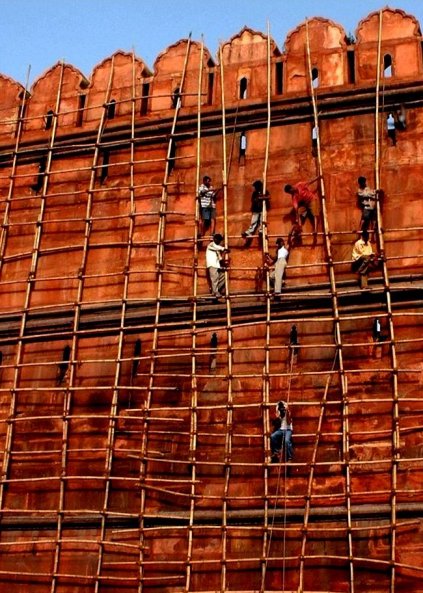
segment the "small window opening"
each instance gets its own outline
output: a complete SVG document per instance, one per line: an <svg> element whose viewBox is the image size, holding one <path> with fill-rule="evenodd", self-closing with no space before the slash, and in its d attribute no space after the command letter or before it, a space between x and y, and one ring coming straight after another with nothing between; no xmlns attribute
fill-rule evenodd
<svg viewBox="0 0 423 593"><path fill-rule="evenodd" d="M101 184L105 182L108 176L109 171L110 151L106 149L103 153L102 163L100 171L100 182Z"/></svg>
<svg viewBox="0 0 423 593"><path fill-rule="evenodd" d="M354 84L355 82L355 54L354 50L348 50L347 53L348 75L348 79L349 83Z"/></svg>
<svg viewBox="0 0 423 593"><path fill-rule="evenodd" d="M248 79L245 77L244 77L240 79L239 86L239 98L242 99L246 99L247 97Z"/></svg>
<svg viewBox="0 0 423 593"><path fill-rule="evenodd" d="M170 174L173 170L175 166L176 152L176 143L174 139L173 138L170 142L170 146L168 162L168 174Z"/></svg>
<svg viewBox="0 0 423 593"><path fill-rule="evenodd" d="M38 173L36 182L32 187L33 190L38 193L41 189L42 188L45 174L47 165L47 156L46 158L45 156L40 159L38 167Z"/></svg>
<svg viewBox="0 0 423 593"><path fill-rule="evenodd" d="M46 115L45 118L45 130L47 130L51 129L53 123L54 113L52 110L49 110Z"/></svg>
<svg viewBox="0 0 423 593"><path fill-rule="evenodd" d="M148 105L150 89L150 83L146 82L148 83L143 83L141 89L141 100L140 111L140 115L146 115L148 111Z"/></svg>
<svg viewBox="0 0 423 593"><path fill-rule="evenodd" d="M85 108L86 100L86 94L82 94L78 96L78 105L77 116L76 125L77 127L81 127L83 122L84 108Z"/></svg>
<svg viewBox="0 0 423 593"><path fill-rule="evenodd" d="M241 132L240 136L239 145L239 158L241 163L244 161L247 149L247 138L245 132Z"/></svg>
<svg viewBox="0 0 423 593"><path fill-rule="evenodd" d="M313 68L312 71L312 87L314 88L318 88L319 86L319 72L317 68Z"/></svg>
<svg viewBox="0 0 423 593"><path fill-rule="evenodd" d="M280 96L283 92L283 62L279 61L280 62L276 62L275 67L276 89L276 94Z"/></svg>
<svg viewBox="0 0 423 593"><path fill-rule="evenodd" d="M66 345L63 350L62 361L58 366L56 378L56 384L60 386L63 382L68 372L69 368L69 364L71 353L71 349L69 345Z"/></svg>
<svg viewBox="0 0 423 593"><path fill-rule="evenodd" d="M181 90L179 86L175 88L172 94L172 107L175 108L180 107L181 105Z"/></svg>
<svg viewBox="0 0 423 593"><path fill-rule="evenodd" d="M208 77L207 101L207 105L212 105L213 101L214 81L214 72L209 72Z"/></svg>
<svg viewBox="0 0 423 593"><path fill-rule="evenodd" d="M383 74L384 78L388 78L392 77L393 73L393 69L392 58L390 54L385 54L383 60Z"/></svg>
<svg viewBox="0 0 423 593"><path fill-rule="evenodd" d="M106 114L108 119L114 119L114 118L116 114L116 100L112 99L111 100L107 106L107 112Z"/></svg>
<svg viewBox="0 0 423 593"><path fill-rule="evenodd" d="M139 358L140 358L142 351L142 343L140 339L137 339L134 346L133 360L132 362L131 377L132 379L136 377L138 370L140 362Z"/></svg>
<svg viewBox="0 0 423 593"><path fill-rule="evenodd" d="M315 126L313 126L312 131L312 154L315 158L317 156L318 138L318 128Z"/></svg>

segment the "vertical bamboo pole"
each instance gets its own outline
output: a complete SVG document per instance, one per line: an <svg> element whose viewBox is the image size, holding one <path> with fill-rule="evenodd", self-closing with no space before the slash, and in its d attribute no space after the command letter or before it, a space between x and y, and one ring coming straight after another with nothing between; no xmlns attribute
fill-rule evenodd
<svg viewBox="0 0 423 593"><path fill-rule="evenodd" d="M163 183L159 211L158 233L157 240L157 253L156 264L157 268L161 268L164 263L164 244L166 220L166 214L168 198L168 188L169 164L173 142L174 142L176 126L181 105L181 98L178 97L174 113L173 121L168 144ZM183 93L189 56L191 45L191 34L190 32L188 39L182 74L180 89L182 95Z"/></svg>
<svg viewBox="0 0 423 593"><path fill-rule="evenodd" d="M380 146L381 142L380 119L380 80L382 67L381 60L381 53L383 26L383 10L379 10L379 19L377 62L376 95L375 122L375 186L378 191L376 204L377 212L377 228L379 249L383 267L383 276L384 280L389 334L392 371L392 458L391 491L391 524L390 528L391 534L390 540L391 544L390 557L391 568L390 577L390 593L395 593L396 571L396 534L397 512L397 488L398 466L400 458L399 398L398 385L398 364L396 352L395 330L393 319L389 274L385 255L384 236L381 206L379 199L381 169Z"/></svg>
<svg viewBox="0 0 423 593"><path fill-rule="evenodd" d="M9 419L13 420L16 414L18 389L20 379L24 346L24 340L29 310L38 264L46 203L46 197L51 167L52 157L57 127L57 114L59 109L62 89L63 73L64 66L62 62L56 99L55 112L53 118L53 123L47 151L47 160L40 198L40 208L35 227L31 261L26 287L24 303L19 330L19 334L17 342L17 350L10 404L9 415ZM4 498L10 463L13 439L13 429L15 424L12 420L7 426L6 436L0 487L0 509L2 509L4 504Z"/></svg>
<svg viewBox="0 0 423 593"><path fill-rule="evenodd" d="M111 483L110 479L112 468L119 399L119 385L122 369L123 346L125 335L125 322L127 306L129 283L129 272L131 263L133 238L135 223L134 176L135 111L136 83L136 76L135 55L133 50L132 55L132 87L131 112L130 170L129 207L128 219L129 219L127 245L125 261L123 272L123 286L119 332L113 390L110 411L104 472L105 480L105 487L101 519L100 542L105 541L106 531L106 514L109 504ZM104 544L100 543L96 578L94 592L98 593L100 586L100 579L104 557Z"/></svg>
<svg viewBox="0 0 423 593"><path fill-rule="evenodd" d="M105 95L105 103L98 128L90 176L85 215L84 239L81 263L78 275L77 293L74 308L74 316L72 326L72 339L69 366L70 367L68 384L64 392L61 458L61 476L59 497L57 531L57 539L52 574L51 593L55 593L57 586L57 576L60 560L63 525L63 512L65 508L65 503L68 447L69 429L72 401L72 395L76 377L76 367L78 343L78 334L85 281L85 272L88 254L89 243L92 226L92 207L94 195L94 191L100 152L100 145L103 131L105 126L107 110L107 104L110 98L114 67L114 57L112 59L107 89Z"/></svg>
<svg viewBox="0 0 423 593"><path fill-rule="evenodd" d="M167 195L168 173L171 144L175 131L178 113L180 106L180 100L178 100L175 111L171 134L169 143L163 184L163 188L159 211L157 253L157 283L156 304L154 321L149 375L147 392L144 407L144 421L142 425L142 439L140 456L141 460L140 469L141 498L140 503L140 530L141 538L139 566L139 577L138 592L142 593L144 580L144 550L142 545L145 524L144 519L144 514L147 496L147 490L145 486L145 478L147 474L147 461L149 429L149 417L154 388L156 363L156 356L159 339L159 327L163 286L164 241L165 233L165 219L167 204ZM189 36L182 75L181 90L183 90L191 43L191 33Z"/></svg>
<svg viewBox="0 0 423 593"><path fill-rule="evenodd" d="M324 416L326 409L328 391L332 380L332 372L327 378L323 395L320 405L320 410L315 440L310 467L304 513L304 518L302 532L302 540L300 557L299 576L299 582L298 591L301 592L304 590L304 580L305 556L311 505L311 500L314 478L314 474L316 466L318 449L323 421ZM336 351L332 367L332 371L335 369L338 353Z"/></svg>
<svg viewBox="0 0 423 593"><path fill-rule="evenodd" d="M319 122L316 97L312 81L312 67L308 19L306 22L306 51L309 82L312 102L314 125L317 132L317 148L318 170L322 203L324 241L327 256L334 324L334 337L338 352L339 378L342 392L343 410L343 461L345 469L345 490L347 513L347 540L349 563L349 573L350 593L354 593L354 574L351 509L351 473L349 459L349 399L347 379L344 368L338 299L330 236L330 232L327 212L321 152ZM301 588L298 593L303 593Z"/></svg>
<svg viewBox="0 0 423 593"><path fill-rule="evenodd" d="M60 72L51 132L49 140L46 165L43 179L42 190L40 197L40 209L36 223L32 253L31 264L26 287L24 306L21 319L18 342L12 392L11 395L11 403L9 416L11 419L15 417L17 405L17 395L22 365L23 352L24 346L23 342L25 334L31 298L33 291L38 265L40 252L46 202L50 174L58 121L63 83L64 65L62 61ZM5 481L7 478L10 462L13 438L13 431L14 423L10 422L7 428L5 449L2 472L2 480L0 486L0 509L3 508L5 488ZM21 129L21 121L19 127L18 138L20 137Z"/></svg>
<svg viewBox="0 0 423 593"><path fill-rule="evenodd" d="M15 183L18 156L24 123L24 116L29 83L29 79L31 68L30 65L27 70L26 82L23 94L22 102L19 109L15 146L13 154L10 176L10 180L8 190L8 194L5 201L5 209L0 234L0 278L2 270L6 248L8 234L10 226L9 223L9 219Z"/></svg>
<svg viewBox="0 0 423 593"><path fill-rule="evenodd" d="M232 390L233 370L233 335L231 314L230 286L228 269L225 266L226 306L227 361L227 405L226 424L225 447L225 478L223 495L222 516L222 551L221 588L224 592L227 587L227 573L226 569L227 555L227 533L228 525L227 521L228 497L231 472L232 439L233 427L233 394ZM226 130L226 122L225 99L224 77L223 56L222 47L220 44L219 51L221 82L222 126L222 151L223 165L222 174L223 194L224 216L224 236L225 248L228 248L228 214L227 169Z"/></svg>
<svg viewBox="0 0 423 593"><path fill-rule="evenodd" d="M198 282L198 241L199 201L195 199L195 214L193 254L193 296L192 325L191 334L192 338L191 345L191 396L190 419L190 445L189 458L191 466L191 490L190 509L188 529L188 535L185 590L186 593L190 591L191 585L194 525L195 502L196 486L196 474L197 426L198 416L197 412L198 398L197 371L197 357L196 353L197 341L197 304ZM203 39L202 39L200 51L200 58L198 78L197 111L197 135L196 158L196 188L198 188L200 183L201 149L201 118L202 92L204 45Z"/></svg>
<svg viewBox="0 0 423 593"><path fill-rule="evenodd" d="M265 360L262 384L262 394L264 454L266 459L268 458L270 425L269 415L270 385L269 377L270 369L270 320L271 316L270 301L270 286L268 269L265 266L266 276L266 315L265 338ZM269 468L266 462L263 467L264 475L264 512L263 535L261 570L261 593L265 591L265 583L268 558L270 550L269 527ZM263 173L263 192L266 193L267 189L267 175L269 155L270 139L271 113L271 62L270 25L268 20L267 25L267 120L265 154ZM262 219L263 223L262 236L262 244L263 262L265 262L265 257L268 252L268 237L266 201L263 199L262 212Z"/></svg>

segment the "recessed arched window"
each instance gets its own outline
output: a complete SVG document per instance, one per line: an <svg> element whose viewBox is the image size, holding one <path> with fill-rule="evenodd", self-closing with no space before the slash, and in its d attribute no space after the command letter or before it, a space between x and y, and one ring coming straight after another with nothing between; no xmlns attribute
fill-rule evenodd
<svg viewBox="0 0 423 593"><path fill-rule="evenodd" d="M181 90L179 86L177 86L174 90L172 94L172 106L173 108L177 108L181 103Z"/></svg>
<svg viewBox="0 0 423 593"><path fill-rule="evenodd" d="M100 170L100 184L104 183L108 176L109 168L110 155L110 151L106 148L103 152L102 164Z"/></svg>
<svg viewBox="0 0 423 593"><path fill-rule="evenodd" d="M137 374L137 373L139 366L140 361L139 359L142 353L142 343L140 339L137 339L134 345L133 362L132 361L131 377L134 378Z"/></svg>
<svg viewBox="0 0 423 593"><path fill-rule="evenodd" d="M69 363L71 355L71 348L68 344L63 348L62 361L58 366L56 380L56 385L60 385L63 381L69 368Z"/></svg>
<svg viewBox="0 0 423 593"><path fill-rule="evenodd" d="M174 139L171 140L171 141L169 153L168 166L168 174L170 174L173 170L175 166L176 150L176 143Z"/></svg>
<svg viewBox="0 0 423 593"><path fill-rule="evenodd" d="M280 61L275 63L275 90L277 95L281 95L283 92L283 63L284 62Z"/></svg>
<svg viewBox="0 0 423 593"><path fill-rule="evenodd" d="M239 98L242 99L246 99L248 95L247 90L248 92L248 78L244 77L240 79L239 84Z"/></svg>
<svg viewBox="0 0 423 593"><path fill-rule="evenodd" d="M245 156L247 148L247 138L245 132L241 132L240 136L239 147L239 154L240 158Z"/></svg>
<svg viewBox="0 0 423 593"><path fill-rule="evenodd" d="M114 119L114 118L116 114L116 100L112 99L111 100L107 106L107 118L110 119Z"/></svg>
<svg viewBox="0 0 423 593"><path fill-rule="evenodd" d="M78 108L77 113L76 126L78 127L82 126L84 110L86 102L86 94L82 94L78 96Z"/></svg>
<svg viewBox="0 0 423 593"><path fill-rule="evenodd" d="M53 123L54 113L52 110L49 110L46 115L45 118L45 130L47 130L51 129Z"/></svg>
<svg viewBox="0 0 423 593"><path fill-rule="evenodd" d="M318 88L319 86L319 72L317 68L313 68L312 71L311 75L312 77L312 87L314 88Z"/></svg>
<svg viewBox="0 0 423 593"><path fill-rule="evenodd" d="M388 78L392 77L393 73L393 67L392 56L389 54L385 54L383 60L383 74L384 78Z"/></svg>
<svg viewBox="0 0 423 593"><path fill-rule="evenodd" d="M47 157L43 156L40 160L38 166L38 173L36 182L32 187L32 188L35 192L39 192L42 188L45 174L47 165Z"/></svg>
<svg viewBox="0 0 423 593"><path fill-rule="evenodd" d="M318 128L315 126L313 126L312 131L312 152L313 156L317 156L318 138Z"/></svg>
<svg viewBox="0 0 423 593"><path fill-rule="evenodd" d="M141 100L140 111L140 115L146 115L148 110L148 105L150 89L150 83L148 82L144 82L142 83L141 92Z"/></svg>
<svg viewBox="0 0 423 593"><path fill-rule="evenodd" d="M213 101L214 81L215 76L213 71L210 71L208 75L208 79L207 98L207 103L208 105L212 105Z"/></svg>

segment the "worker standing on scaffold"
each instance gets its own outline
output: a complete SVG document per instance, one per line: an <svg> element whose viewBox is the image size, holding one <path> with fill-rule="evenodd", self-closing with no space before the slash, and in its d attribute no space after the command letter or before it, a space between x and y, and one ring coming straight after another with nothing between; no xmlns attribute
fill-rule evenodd
<svg viewBox="0 0 423 593"><path fill-rule="evenodd" d="M274 257L267 253L265 255L265 266L270 268L269 280L274 284L274 293L275 297L279 297L281 293L282 287L285 283L284 278L289 255L289 251L290 245L286 246L283 238L277 238L276 243L276 253Z"/></svg>
<svg viewBox="0 0 423 593"><path fill-rule="evenodd" d="M255 180L252 185L254 189L251 198L251 220L249 228L246 231L242 232L242 237L247 239L251 237L257 229L260 235L262 232L262 221L263 201L265 201L268 208L270 196L268 191L264 192L263 182L260 180Z"/></svg>
<svg viewBox="0 0 423 593"><path fill-rule="evenodd" d="M283 460L281 456L283 449L285 458L290 463L293 459L293 449L292 436L293 428L292 417L287 403L283 401L279 401L276 405L276 416L273 422L274 430L270 436L270 440L272 459L272 463L276 463Z"/></svg>
<svg viewBox="0 0 423 593"><path fill-rule="evenodd" d="M211 234L215 234L216 216L216 198L221 188L215 190L211 184L211 178L207 175L203 177L203 181L198 190L198 198L200 202L200 225L199 234L201 238L210 227Z"/></svg>
<svg viewBox="0 0 423 593"><path fill-rule="evenodd" d="M228 253L228 250L224 248L221 244L223 240L223 235L216 233L206 249L206 265L209 277L212 292L217 301L225 292L225 275L224 273L225 263L224 255Z"/></svg>
<svg viewBox="0 0 423 593"><path fill-rule="evenodd" d="M317 236L318 216L317 207L318 199L316 193L308 187L319 180L320 176L317 177L308 182L299 182L293 186L289 184L285 185L284 192L290 194L292 198L293 212L295 216L295 224L300 226L301 230L307 218L309 218L313 226L313 246L315 246L317 242Z"/></svg>

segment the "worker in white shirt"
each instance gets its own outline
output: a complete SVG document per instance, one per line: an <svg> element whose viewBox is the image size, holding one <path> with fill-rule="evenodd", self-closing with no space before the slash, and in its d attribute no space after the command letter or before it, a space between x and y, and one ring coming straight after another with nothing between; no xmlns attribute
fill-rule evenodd
<svg viewBox="0 0 423 593"><path fill-rule="evenodd" d="M218 299L224 292L225 282L224 269L222 266L223 254L228 251L221 245L223 238L222 234L217 233L213 235L213 239L206 248L206 265L210 279L212 291L213 295Z"/></svg>
<svg viewBox="0 0 423 593"><path fill-rule="evenodd" d="M280 295L286 268L289 255L289 246L286 246L283 238L278 238L276 241L276 253L274 258L268 254L266 256L266 264L269 265L275 264L273 269L270 272L270 280L274 282L274 291L275 295Z"/></svg>

